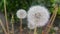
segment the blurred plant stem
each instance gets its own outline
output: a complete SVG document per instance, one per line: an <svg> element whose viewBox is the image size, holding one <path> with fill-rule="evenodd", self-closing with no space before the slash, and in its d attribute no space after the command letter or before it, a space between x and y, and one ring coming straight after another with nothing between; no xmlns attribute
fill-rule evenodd
<svg viewBox="0 0 60 34"><path fill-rule="evenodd" d="M50 30L53 25L55 19L58 11L58 5L56 4L54 8L55 8L53 12L52 16L49 22L49 23L46 28L46 34L49 34ZM44 31L44 33L45 33L45 32Z"/></svg>
<svg viewBox="0 0 60 34"><path fill-rule="evenodd" d="M12 15L11 24L12 22L12 34L14 34L14 15Z"/></svg>
<svg viewBox="0 0 60 34"><path fill-rule="evenodd" d="M50 31L51 27L53 27L54 21L56 17L58 10L58 5L56 4L54 8L55 8L54 13L54 15L52 16L54 16L50 23L51 23L51 24L48 29L47 32L48 34Z"/></svg>
<svg viewBox="0 0 60 34"><path fill-rule="evenodd" d="M58 5L57 4L53 7L55 8L51 17L49 23L46 28L45 31L41 31L45 34L49 34L50 30L53 25L55 19L58 11Z"/></svg>
<svg viewBox="0 0 60 34"><path fill-rule="evenodd" d="M35 25L34 34L37 34L37 28L35 23Z"/></svg>
<svg viewBox="0 0 60 34"><path fill-rule="evenodd" d="M20 18L20 34L22 34L23 29L22 28L22 18Z"/></svg>
<svg viewBox="0 0 60 34"><path fill-rule="evenodd" d="M3 29L5 34L7 34L6 30L0 18L0 25L2 26L2 30Z"/></svg>
<svg viewBox="0 0 60 34"><path fill-rule="evenodd" d="M8 24L7 15L6 4L6 0L4 0L4 9L5 13L6 23L8 34L9 34L9 28Z"/></svg>

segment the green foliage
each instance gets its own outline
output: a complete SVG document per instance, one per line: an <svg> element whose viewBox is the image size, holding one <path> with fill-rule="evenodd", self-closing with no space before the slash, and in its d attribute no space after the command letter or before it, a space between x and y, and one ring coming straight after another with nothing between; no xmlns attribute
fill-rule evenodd
<svg viewBox="0 0 60 34"><path fill-rule="evenodd" d="M32 0L34 1L30 0L6 0L7 7L7 11L10 15L10 13L14 13L15 14L18 9L23 9L28 10L29 7L33 5L43 5L49 8L52 8L52 4L56 2L53 0ZM1 10L5 9L3 8L4 6L3 7L4 0L0 0L0 10Z"/></svg>
<svg viewBox="0 0 60 34"><path fill-rule="evenodd" d="M9 19L11 19L11 14L14 14L15 17L14 17L16 21L17 16L16 18L16 14L17 10L22 9L28 10L28 9L32 2L32 0L6 0L7 7L6 5L7 9L7 14ZM0 0L0 8L1 12L5 13L4 12L4 0Z"/></svg>
<svg viewBox="0 0 60 34"><path fill-rule="evenodd" d="M15 17L14 17L16 21L17 16L16 18L16 14L17 10L22 9L28 10L30 6L37 5L42 5L49 9L50 13L52 13L54 8L53 8L55 3L58 2L59 4L58 0L6 0L7 7L6 5L7 9L7 13L9 14L7 14L10 20L11 18L11 14L14 14ZM1 10L4 14L4 0L0 0L0 12ZM59 8L58 15L60 15L60 10ZM60 1L60 0L59 0L59 1Z"/></svg>
<svg viewBox="0 0 60 34"><path fill-rule="evenodd" d="M51 28L49 33L51 34L57 32L52 28Z"/></svg>
<svg viewBox="0 0 60 34"><path fill-rule="evenodd" d="M60 16L60 8L59 6L58 13Z"/></svg>

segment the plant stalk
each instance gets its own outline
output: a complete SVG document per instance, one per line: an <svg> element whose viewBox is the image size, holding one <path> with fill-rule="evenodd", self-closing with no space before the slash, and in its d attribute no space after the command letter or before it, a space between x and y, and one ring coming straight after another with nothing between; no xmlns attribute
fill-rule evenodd
<svg viewBox="0 0 60 34"><path fill-rule="evenodd" d="M0 18L0 23L2 27L2 29L3 29L5 34L7 34L6 30Z"/></svg>
<svg viewBox="0 0 60 34"><path fill-rule="evenodd" d="M9 28L8 24L7 15L6 4L6 0L4 0L4 7L5 15L6 21L6 25L8 33L9 34Z"/></svg>
<svg viewBox="0 0 60 34"><path fill-rule="evenodd" d="M11 19L12 25L12 34L14 34L14 23L13 25L14 21L14 16L12 14L12 21Z"/></svg>
<svg viewBox="0 0 60 34"><path fill-rule="evenodd" d="M20 34L22 34L22 19L20 19Z"/></svg>

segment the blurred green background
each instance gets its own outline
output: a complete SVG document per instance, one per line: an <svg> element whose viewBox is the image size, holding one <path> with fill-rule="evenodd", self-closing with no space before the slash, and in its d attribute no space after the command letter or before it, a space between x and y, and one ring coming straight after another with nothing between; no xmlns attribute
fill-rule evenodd
<svg viewBox="0 0 60 34"><path fill-rule="evenodd" d="M59 5L60 5L60 4L60 0L6 0L7 8L7 12L9 14L7 14L9 18L12 12L15 16L17 15L16 14L17 10L21 9L25 9L26 11L30 8L29 7L36 5L42 5L48 8L51 14L52 12L54 8L53 8L56 3ZM0 11L4 13L4 0L0 0ZM60 15L60 6L59 7L58 15ZM15 18L16 18L16 17L15 17Z"/></svg>
<svg viewBox="0 0 60 34"><path fill-rule="evenodd" d="M57 17L60 18L60 0L6 0L6 6L7 4L6 8L7 6L7 11L8 19L11 20L11 15L14 14L14 16L15 22L19 21L17 18L16 14L17 10L21 9L25 9L27 12L28 10L31 6L37 5L41 5L46 7L47 9L48 7L49 12L50 10L51 15L54 9L55 4L58 4L58 8L59 6ZM3 12L4 15L4 0L0 0L0 12ZM59 21L59 23L60 23L60 22Z"/></svg>

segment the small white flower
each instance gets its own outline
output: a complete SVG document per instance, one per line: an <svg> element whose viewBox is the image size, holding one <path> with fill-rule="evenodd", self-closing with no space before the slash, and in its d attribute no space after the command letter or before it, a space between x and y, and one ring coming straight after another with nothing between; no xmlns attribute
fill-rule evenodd
<svg viewBox="0 0 60 34"><path fill-rule="evenodd" d="M26 18L27 13L26 12L25 10L21 9L19 9L16 14L17 14L17 17L20 18Z"/></svg>
<svg viewBox="0 0 60 34"><path fill-rule="evenodd" d="M58 27L54 27L54 30L58 31L56 30L60 29Z"/></svg>
<svg viewBox="0 0 60 34"><path fill-rule="evenodd" d="M33 25L32 23L36 24L37 27L41 27L47 24L49 19L50 15L48 11L49 10L42 6L32 6L28 11L28 17L27 15L28 20L28 24L29 23Z"/></svg>

